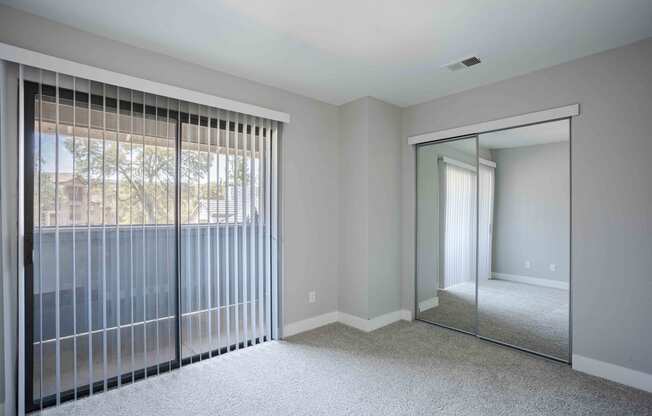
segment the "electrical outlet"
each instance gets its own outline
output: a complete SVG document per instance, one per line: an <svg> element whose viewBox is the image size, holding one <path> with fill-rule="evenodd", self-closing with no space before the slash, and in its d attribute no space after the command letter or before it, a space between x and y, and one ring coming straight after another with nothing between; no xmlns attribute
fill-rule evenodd
<svg viewBox="0 0 652 416"><path fill-rule="evenodd" d="M549 270L552 272L556 272L557 268L557 265L555 264L550 264L549 266Z"/></svg>
<svg viewBox="0 0 652 416"><path fill-rule="evenodd" d="M524 267L527 269L530 269L531 268L531 264L530 260L526 260L524 263Z"/></svg>
<svg viewBox="0 0 652 416"><path fill-rule="evenodd" d="M308 294L308 302L311 303L315 303L316 301L316 292L314 291L310 291Z"/></svg>

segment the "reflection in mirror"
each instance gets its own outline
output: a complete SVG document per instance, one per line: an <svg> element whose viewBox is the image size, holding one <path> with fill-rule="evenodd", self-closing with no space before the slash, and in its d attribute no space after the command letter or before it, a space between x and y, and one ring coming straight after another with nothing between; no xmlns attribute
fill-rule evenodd
<svg viewBox="0 0 652 416"><path fill-rule="evenodd" d="M447 142L422 145L417 147L417 257L416 261L417 289L416 318L467 332L475 333L476 311L476 196L477 178L476 137Z"/></svg>
<svg viewBox="0 0 652 416"><path fill-rule="evenodd" d="M480 164L479 175L478 234L478 331L480 336L567 361L569 357L570 204L570 153L569 120L557 121L479 135L479 147L491 160Z"/></svg>

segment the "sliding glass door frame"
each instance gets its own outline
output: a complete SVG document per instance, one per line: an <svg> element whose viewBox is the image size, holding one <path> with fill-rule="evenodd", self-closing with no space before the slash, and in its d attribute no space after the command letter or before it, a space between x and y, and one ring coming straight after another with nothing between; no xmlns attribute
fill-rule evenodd
<svg viewBox="0 0 652 416"><path fill-rule="evenodd" d="M174 123L175 162L174 175L174 230L175 240L174 253L175 257L174 276L175 296L173 309L174 317L174 360L163 360L139 369L120 373L104 380L91 381L84 385L77 385L72 389L34 400L34 361L35 301L34 292L35 278L33 253L35 241L34 229L35 179L35 101L40 98L42 86L33 81L21 80L23 88L23 140L24 150L22 175L24 179L23 193L24 197L23 212L18 214L24 216L24 304L18 306L24 309L24 368L18 371L24 371L25 410L29 412L118 387L157 374L167 372L185 365L226 352L278 338L280 321L279 310L281 301L279 275L281 268L280 250L278 236L280 216L279 185L279 131L283 125L267 121L258 125L260 137L255 136L255 126L245 123L242 118L230 120L212 119L196 114L159 107L157 102L153 106L155 113L165 111L170 123ZM196 122L198 126L208 122L208 128L213 128L213 121L219 131L221 125L225 125L226 131L238 134L238 119L246 132L246 125L250 126L252 147L255 139L264 148L266 159L259 164L266 169L264 182L257 186L265 188L265 198L260 202L266 217L256 221L265 226L259 238L267 256L264 260L266 271L262 276L266 292L258 291L263 301L260 313L266 317L266 329L251 338L245 337L223 345L182 358L183 332L181 328L182 323L181 240L181 207L182 131L184 123ZM65 87L48 85L57 95L56 105L58 110L58 96ZM153 107L143 98L143 115ZM90 334L95 331L90 320L87 328ZM77 91L68 89L67 93L76 97ZM120 109L120 96L118 92L117 105ZM143 316L143 324L147 325L147 317ZM90 102L92 93L89 88L88 97ZM119 320L117 326L119 332L122 325ZM118 304L121 298L118 292Z"/></svg>
<svg viewBox="0 0 652 416"><path fill-rule="evenodd" d="M414 163L415 167L414 194L414 296L413 314L416 320L473 336L486 341L531 354L554 361L572 365L573 337L572 315L573 307L573 266L572 245L573 224L572 205L573 197L572 152L573 141L572 128L573 116L567 116L533 123L515 125L493 130L480 131L470 134L414 144ZM509 130L516 128L536 125L563 120L568 120L569 152L568 156L569 194L569 260L568 325L569 331L568 335L569 347L567 360L506 342L484 336L479 333L479 307L478 302L479 298L478 285L479 261L479 198L476 196L476 219L475 282L475 327L473 332L460 329L443 324L422 319L419 317L418 294L418 245L418 166L417 151L419 147L442 143L453 142L466 139L475 138L476 148L476 166L480 166L479 141L479 136L483 134ZM479 192L480 178L479 173L476 177L476 192Z"/></svg>

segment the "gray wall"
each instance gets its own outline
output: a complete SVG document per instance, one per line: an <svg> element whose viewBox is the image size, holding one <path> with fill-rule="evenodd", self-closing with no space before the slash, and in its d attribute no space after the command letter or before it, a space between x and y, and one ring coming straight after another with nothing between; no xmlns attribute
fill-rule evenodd
<svg viewBox="0 0 652 416"><path fill-rule="evenodd" d="M396 142L400 135L401 109L395 106L372 98L368 101L369 111L369 155L368 165L369 173L368 180L369 202L368 206L369 226L369 258L368 256L370 282L369 297L369 317L373 318L400 309L400 216L396 214L400 211L400 143Z"/></svg>
<svg viewBox="0 0 652 416"><path fill-rule="evenodd" d="M367 320L400 309L400 238L400 217L396 215L400 208L400 145L398 141L400 134L400 108L372 98L365 97L340 107L340 209L341 215L340 238L339 310Z"/></svg>
<svg viewBox="0 0 652 416"><path fill-rule="evenodd" d="M100 37L9 8L0 5L0 41L67 59L131 75L258 105L289 113L293 120L283 129L282 146L282 185L284 210L281 240L283 247L285 324L333 311L337 309L337 286L333 284L338 273L338 221L339 217L338 188L338 116L337 107L271 87L266 86ZM317 302L309 305L307 293L311 290L317 290Z"/></svg>
<svg viewBox="0 0 652 416"><path fill-rule="evenodd" d="M573 352L583 356L652 374L652 335L649 318L652 314L652 257L649 252L652 245L652 165L649 160L652 153L652 38L640 42L501 82L407 108L403 110L402 165L402 227L403 231L402 274L402 308L412 308L414 291L414 149L407 144L407 136L439 130L580 102L582 114L574 119L572 125L572 206Z"/></svg>
<svg viewBox="0 0 652 416"><path fill-rule="evenodd" d="M533 277L569 282L570 212L570 146L568 142L492 150L497 166L495 171L494 226L493 238L492 265L493 272ZM527 270L524 264L527 259L531 262L531 267ZM550 271L550 264L556 264L556 271Z"/></svg>
<svg viewBox="0 0 652 416"><path fill-rule="evenodd" d="M367 220L368 206L368 184L367 180L368 162L368 103L364 98L344 105L339 108L340 126L339 137L340 147L339 172L340 204L341 220L338 226L340 235L339 242L340 263L339 274L333 281L339 280L339 311L367 319L369 306L368 289L369 282L368 269L368 224Z"/></svg>

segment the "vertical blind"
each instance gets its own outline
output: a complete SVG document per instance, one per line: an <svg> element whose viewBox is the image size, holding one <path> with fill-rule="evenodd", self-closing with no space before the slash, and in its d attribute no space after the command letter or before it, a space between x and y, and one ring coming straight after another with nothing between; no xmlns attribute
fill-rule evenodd
<svg viewBox="0 0 652 416"><path fill-rule="evenodd" d="M223 353L269 340L273 332L276 248L273 236L276 225L276 149L280 124L274 121L21 65L24 96L25 178L26 306L26 398L28 409L35 409L103 391Z"/></svg>
<svg viewBox="0 0 652 416"><path fill-rule="evenodd" d="M443 166L443 172L442 187L444 206L443 239L444 248L443 277L442 287L447 288L462 283L475 281L476 247L476 172L450 163L446 163L445 158L439 161Z"/></svg>

